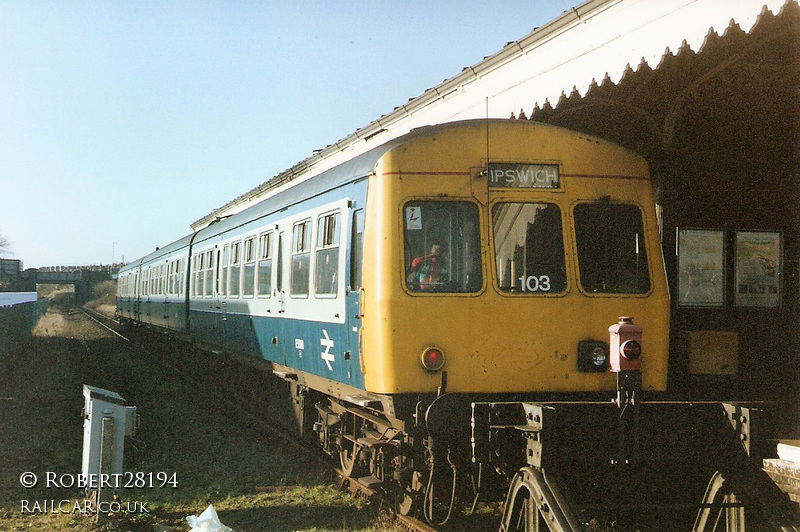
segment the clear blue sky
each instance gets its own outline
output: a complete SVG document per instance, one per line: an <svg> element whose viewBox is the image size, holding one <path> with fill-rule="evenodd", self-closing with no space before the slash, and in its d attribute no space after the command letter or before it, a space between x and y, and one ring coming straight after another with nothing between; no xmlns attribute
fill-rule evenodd
<svg viewBox="0 0 800 532"><path fill-rule="evenodd" d="M188 224L329 144L340 139L491 54L581 2L573 0L306 1L36 1L0 0L0 234L12 243L7 257L20 258L26 267L129 261L191 232Z"/></svg>

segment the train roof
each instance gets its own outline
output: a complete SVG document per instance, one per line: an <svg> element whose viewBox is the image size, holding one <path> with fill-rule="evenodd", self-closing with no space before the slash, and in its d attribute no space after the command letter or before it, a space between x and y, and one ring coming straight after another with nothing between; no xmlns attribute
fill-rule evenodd
<svg viewBox="0 0 800 532"><path fill-rule="evenodd" d="M450 130L479 126L483 128L490 125L507 124L523 128L531 128L553 130L595 140L606 145L615 145L608 141L561 127L527 120L491 119L473 119L420 127L404 135L391 140L337 166L282 190L278 194L266 197L237 213L216 219L209 224L188 235L165 246L158 248L153 252L127 265L123 270L133 265L156 261L195 242L200 242L206 238L232 229L292 205L304 199L313 197L332 189L368 176L374 169L379 159L389 151L396 147L411 141ZM289 180L278 176L273 184L276 188L286 184ZM618 149L630 151L622 147Z"/></svg>

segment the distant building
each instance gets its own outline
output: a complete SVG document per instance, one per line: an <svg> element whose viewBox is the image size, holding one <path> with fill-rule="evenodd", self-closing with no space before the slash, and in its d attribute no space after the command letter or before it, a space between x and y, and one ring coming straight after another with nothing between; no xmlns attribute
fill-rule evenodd
<svg viewBox="0 0 800 532"><path fill-rule="evenodd" d="M17 259L0 259L0 291L11 291L16 290L16 285L20 280L23 269L23 264L21 260Z"/></svg>

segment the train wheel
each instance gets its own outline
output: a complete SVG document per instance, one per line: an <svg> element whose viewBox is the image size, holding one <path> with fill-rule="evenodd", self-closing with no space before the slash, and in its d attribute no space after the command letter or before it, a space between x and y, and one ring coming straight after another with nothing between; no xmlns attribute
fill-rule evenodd
<svg viewBox="0 0 800 532"><path fill-rule="evenodd" d="M401 515L412 515L416 513L420 505L424 490L423 475L421 472L415 471L410 476L410 481L404 485L400 485L397 493L396 504L395 504L397 513Z"/></svg>
<svg viewBox="0 0 800 532"><path fill-rule="evenodd" d="M339 453L340 463L342 471L346 476L356 478L363 476L366 472L366 466L360 458L361 445L357 442L360 436L361 420L356 418L352 413L345 413L342 418L341 425L341 431L339 441Z"/></svg>

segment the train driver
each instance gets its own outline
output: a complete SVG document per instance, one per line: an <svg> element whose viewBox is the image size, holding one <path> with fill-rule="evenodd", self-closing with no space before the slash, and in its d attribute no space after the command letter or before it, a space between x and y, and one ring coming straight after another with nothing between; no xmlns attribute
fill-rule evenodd
<svg viewBox="0 0 800 532"><path fill-rule="evenodd" d="M448 280L448 272L447 263L443 247L440 243L436 242L431 245L429 254L412 260L411 265L407 279L409 286L413 289L417 288L420 290L435 290Z"/></svg>

